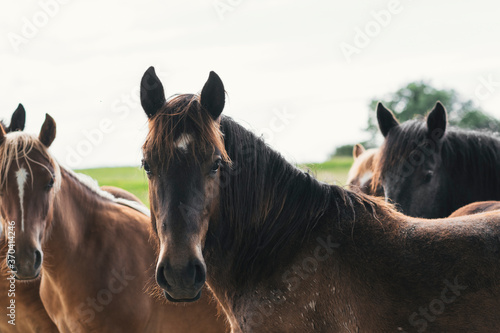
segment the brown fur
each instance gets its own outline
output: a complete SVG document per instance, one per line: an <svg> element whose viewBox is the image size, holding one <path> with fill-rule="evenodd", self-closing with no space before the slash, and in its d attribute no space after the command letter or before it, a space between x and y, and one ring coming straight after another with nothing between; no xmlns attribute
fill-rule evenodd
<svg viewBox="0 0 500 333"><path fill-rule="evenodd" d="M58 167L46 150L38 151L39 141L31 135L17 134L23 136L21 150L27 154L17 156L2 173L8 176L1 191L10 194L1 203L3 220L19 221L19 200L9 200L18 197L14 173L20 166L30 170L24 201L32 208L26 214L26 232L18 234L16 242L20 260L28 259L29 244L36 244L38 237L34 231L39 226L42 231L40 235L43 248L42 278L40 288L40 295L45 308L61 332L225 332L224 319L218 318L216 306L207 291L201 302L182 306L167 304L149 295L154 273L155 250L150 241L150 226L148 217L129 207L112 202L82 183L69 171L54 172ZM59 188L54 187L47 195L44 185L52 175L56 175ZM112 296L109 304L97 303L96 307L88 304L105 294ZM1 148L5 149L5 140Z"/></svg>
<svg viewBox="0 0 500 333"><path fill-rule="evenodd" d="M167 168L155 155L156 150L146 143L143 149L150 171L150 197L159 223L155 225L163 249L158 260L157 281L174 301L193 300L199 288L190 274L183 274L196 259L199 270L205 269L207 282L226 313L233 332L497 332L500 325L500 216L496 214L483 214L448 219L430 220L411 218L397 212L380 198L355 193L319 182L288 163L260 139L227 117L209 122L220 125L226 150L233 167L223 164L207 175L212 156L200 154L194 158L188 150L182 157L172 159ZM151 123L160 117L169 117L169 103L158 113L145 108ZM221 92L222 84L212 72L205 86L216 85L215 90ZM160 132L155 132L155 140L170 145L174 143ZM145 93L143 106L162 99ZM172 244L185 251L169 253L168 248ZM204 96L216 99L213 104L221 106L220 96ZM181 204L189 206L184 215L179 213ZM193 160L199 160L201 165L194 168Z"/></svg>
<svg viewBox="0 0 500 333"><path fill-rule="evenodd" d="M367 194L379 196L384 196L383 189L380 185L376 189L372 188L372 180L374 169L374 161L379 150L377 149L371 149L365 150L361 143L354 146L353 155L354 161L348 173L347 184L350 190L357 191Z"/></svg>
<svg viewBox="0 0 500 333"><path fill-rule="evenodd" d="M0 293L2 301L0 315L0 332L8 333L49 332L58 332L57 328L48 315L44 307L39 295L40 278L33 281L15 281L15 291L13 292L10 287L10 282L6 279L13 277L4 264L2 264L0 270ZM13 113L10 126L6 126L3 122L0 122L3 131L2 136L6 132L16 131L24 129L25 119L25 111L20 103L17 110ZM7 230L0 231L0 262L4 263L6 259L8 247L7 238L13 235ZM11 311L7 308L11 299L15 300L15 326L7 322L12 318L8 317Z"/></svg>
<svg viewBox="0 0 500 333"><path fill-rule="evenodd" d="M1 302L0 307L1 309L0 314L1 318L0 323L0 332L5 333L34 333L41 332L45 333L58 332L57 328L48 315L39 296L40 278L33 281L15 281L15 296L9 298L10 284L7 278L11 277L5 265L7 246L2 236L0 240L0 260L1 264L0 275L0 296ZM15 327L7 322L10 318L6 316L11 312L7 308L11 299L15 299Z"/></svg>
<svg viewBox="0 0 500 333"><path fill-rule="evenodd" d="M467 205L461 208L460 208L451 214L450 217L454 217L463 216L482 213L485 212L489 212L493 211L500 210L500 201L486 201L482 202L477 202L470 204Z"/></svg>
<svg viewBox="0 0 500 333"><path fill-rule="evenodd" d="M117 187L111 186L101 186L101 189L111 194L117 198L122 198L128 200L137 202L143 204L139 198L133 194L123 189Z"/></svg>
<svg viewBox="0 0 500 333"><path fill-rule="evenodd" d="M210 120L210 116L204 112L199 102L199 96L195 95L180 95L174 97L168 101L169 110L168 117L164 112L159 112L149 123L149 132L146 138L144 145L150 147L155 154L158 154L157 158L165 162L167 167L171 159L178 154L178 150L175 148L174 143L181 133L194 133L200 137L195 138L198 143L198 149L219 149L225 161L229 161L224 148L223 138L217 124ZM194 150L194 145L190 147ZM186 111L191 110L191 112Z"/></svg>

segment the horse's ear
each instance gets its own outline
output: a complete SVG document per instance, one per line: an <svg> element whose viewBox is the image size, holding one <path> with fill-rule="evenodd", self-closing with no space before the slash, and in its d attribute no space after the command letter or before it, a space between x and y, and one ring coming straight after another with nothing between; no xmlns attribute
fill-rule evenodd
<svg viewBox="0 0 500 333"><path fill-rule="evenodd" d="M140 94L141 104L145 112L149 118L153 117L164 105L166 101L165 96L163 85L157 76L154 67L150 66L144 74L141 80Z"/></svg>
<svg viewBox="0 0 500 333"><path fill-rule="evenodd" d="M11 122L9 126L9 130L12 131L23 131L25 127L26 112L22 104L19 104L17 108L14 112L11 118Z"/></svg>
<svg viewBox="0 0 500 333"><path fill-rule="evenodd" d="M215 72L211 71L209 77L202 90L200 100L201 105L208 111L214 120L218 119L223 110L225 103L225 93L223 84L219 76Z"/></svg>
<svg viewBox="0 0 500 333"><path fill-rule="evenodd" d="M5 139L6 132L3 126L0 126L0 145L4 143L3 142L5 141Z"/></svg>
<svg viewBox="0 0 500 333"><path fill-rule="evenodd" d="M439 140L443 137L446 130L447 122L447 113L445 108L439 100L434 107L427 116L427 120L428 134L432 136L432 138Z"/></svg>
<svg viewBox="0 0 500 333"><path fill-rule="evenodd" d="M55 138L56 134L56 124L53 118L48 114L46 114L46 117L41 129L39 136L39 140L48 148L51 145Z"/></svg>
<svg viewBox="0 0 500 333"><path fill-rule="evenodd" d="M364 151L365 153L365 148L360 144L359 143L355 145L353 149L353 155L354 159L357 159Z"/></svg>
<svg viewBox="0 0 500 333"><path fill-rule="evenodd" d="M392 112L388 109L380 102L379 102L377 106L377 118L380 130L384 137L386 137L389 132L392 128L396 127L400 124L399 123Z"/></svg>

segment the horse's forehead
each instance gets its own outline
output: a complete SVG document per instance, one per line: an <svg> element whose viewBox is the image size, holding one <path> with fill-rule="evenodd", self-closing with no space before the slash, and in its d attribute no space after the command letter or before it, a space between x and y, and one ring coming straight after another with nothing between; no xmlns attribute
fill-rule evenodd
<svg viewBox="0 0 500 333"><path fill-rule="evenodd" d="M41 153L36 150L32 150L26 155L13 160L11 164L7 173L10 177L15 177L19 174L20 170L28 170L28 177L31 176L36 180L36 176L43 172L49 171L53 169L51 162L46 158Z"/></svg>
<svg viewBox="0 0 500 333"><path fill-rule="evenodd" d="M188 150L188 146L190 145L194 145L194 138L192 134L188 133L181 133L173 143L175 149L186 152Z"/></svg>

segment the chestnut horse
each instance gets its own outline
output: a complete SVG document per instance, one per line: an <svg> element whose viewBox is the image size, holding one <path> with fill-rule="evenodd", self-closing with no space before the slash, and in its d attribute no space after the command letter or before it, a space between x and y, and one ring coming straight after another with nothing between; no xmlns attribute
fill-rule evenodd
<svg viewBox="0 0 500 333"><path fill-rule="evenodd" d="M366 150L361 144L356 144L353 149L353 157L354 161L348 173L347 184L349 189L353 191L359 191L366 194L379 196L383 196L384 194L382 186L378 186L376 189L372 189L373 166L376 155L379 150L374 148Z"/></svg>
<svg viewBox="0 0 500 333"><path fill-rule="evenodd" d="M48 314L61 332L225 332L225 321L218 317L216 306L209 293L199 304L179 307L160 301L154 292L154 269L155 251L150 241L149 211L140 203L116 198L100 189L94 180L59 166L47 150L55 138L56 126L54 121L48 114L38 138L24 132L8 133L0 130L0 167L2 200L0 209L5 229L9 220L15 222L15 240L16 260L13 266L17 280L28 280L36 278L41 272L40 297Z"/></svg>
<svg viewBox="0 0 500 333"><path fill-rule="evenodd" d="M47 332L58 332L57 328L46 312L39 295L40 278L32 281L21 282L17 281L12 273L9 273L6 266L2 265L0 271L0 293L2 301L0 315L2 319L0 321L0 332L8 333ZM20 131L24 130L25 124L25 109L20 103L12 115L9 127L2 122L0 124L6 132ZM3 225L0 224L0 261L7 260L8 246L8 237L14 235L7 229L2 236ZM13 249L9 251L12 253Z"/></svg>
<svg viewBox="0 0 500 333"><path fill-rule="evenodd" d="M485 201L483 202L476 202L465 206L461 208L460 208L451 214L450 217L464 216L467 215L477 214L485 212L497 211L498 210L500 214L500 201Z"/></svg>
<svg viewBox="0 0 500 333"><path fill-rule="evenodd" d="M228 117L221 116L225 101L224 87L219 77L212 72L199 95L183 94L166 100L162 85L151 66L144 75L141 84L141 103L149 119L149 132L143 147L143 165L148 175L152 225L160 241L156 278L169 301L188 302L199 299L205 278L228 317L233 332L423 332L495 332L500 324L500 217L476 218L472 216L432 221L407 217L399 213L381 199L352 192L320 182L289 163L260 139Z"/></svg>

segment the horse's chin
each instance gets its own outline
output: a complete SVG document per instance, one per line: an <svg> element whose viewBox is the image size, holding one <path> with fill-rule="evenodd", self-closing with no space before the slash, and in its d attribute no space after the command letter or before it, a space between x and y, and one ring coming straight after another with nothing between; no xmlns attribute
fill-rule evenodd
<svg viewBox="0 0 500 333"><path fill-rule="evenodd" d="M200 299L202 291L200 290L197 295L193 298L189 299L176 299L169 295L167 291L164 291L164 294L166 298L168 301L177 303L184 302L194 302Z"/></svg>
<svg viewBox="0 0 500 333"><path fill-rule="evenodd" d="M24 276L14 275L14 278L19 281L29 281L38 279L40 275L40 272L37 272L34 276L28 277Z"/></svg>

